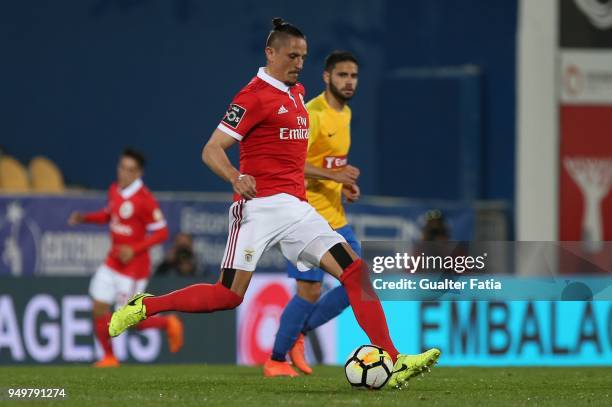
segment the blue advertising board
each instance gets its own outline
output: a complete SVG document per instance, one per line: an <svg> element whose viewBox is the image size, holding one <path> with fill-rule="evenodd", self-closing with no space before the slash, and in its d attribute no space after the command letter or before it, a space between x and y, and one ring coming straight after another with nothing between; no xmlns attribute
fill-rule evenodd
<svg viewBox="0 0 612 407"><path fill-rule="evenodd" d="M72 228L66 223L70 213L77 210L83 212L98 210L105 206L105 194L99 193L93 195L65 196L0 196L0 275L90 275L104 259L109 246L108 228L97 225L81 225ZM228 223L228 209L232 198L227 194L196 195L157 194L160 205L168 222L171 236L179 232L190 233L194 238L194 247L201 269L211 274L216 274L223 255L227 237ZM420 238L421 217L433 206L429 203L398 200L364 199L364 202L348 205L349 218L360 240L411 240ZM437 204L436 207L442 209L450 226L453 238L459 240L470 240L474 233L474 210L467 205L449 204ZM261 258L257 271L284 271L286 262L275 248ZM153 265L163 257L163 248L159 246L152 250Z"/></svg>
<svg viewBox="0 0 612 407"><path fill-rule="evenodd" d="M440 360L440 366L542 366L593 365L612 366L612 303L608 301L504 301L496 302L474 301L450 301L430 302L408 301L388 301L383 304L392 337L401 353L417 353L432 347L440 348L443 356ZM338 338L337 349L338 363L344 363L346 356L356 347L369 342L357 323L351 310L347 309L337 320Z"/></svg>

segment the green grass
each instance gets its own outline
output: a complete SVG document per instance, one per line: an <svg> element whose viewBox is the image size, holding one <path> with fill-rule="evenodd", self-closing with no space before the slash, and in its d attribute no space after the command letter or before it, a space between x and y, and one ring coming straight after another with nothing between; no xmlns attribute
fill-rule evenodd
<svg viewBox="0 0 612 407"><path fill-rule="evenodd" d="M65 388L68 397L52 404L66 406L70 405L90 407L104 405L142 406L175 404L183 406L221 405L225 406L254 407L264 405L282 406L287 404L326 407L333 405L360 406L423 406L526 405L553 406L612 405L612 368L434 368L431 374L412 381L405 390L360 391L350 388L346 381L341 367L317 367L312 377L263 379L260 368L206 365L125 365L120 368L103 370L82 366L47 366L0 367L0 404L9 406L42 405L47 403L39 401L6 401L7 387Z"/></svg>

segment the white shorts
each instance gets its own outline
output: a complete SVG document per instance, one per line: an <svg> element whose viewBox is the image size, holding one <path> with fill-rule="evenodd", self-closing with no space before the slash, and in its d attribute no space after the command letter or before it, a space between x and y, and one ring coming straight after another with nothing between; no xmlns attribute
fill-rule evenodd
<svg viewBox="0 0 612 407"><path fill-rule="evenodd" d="M135 294L144 291L148 283L148 279L141 279L137 280L122 274L112 269L103 263L97 270L90 281L89 294L94 300L119 307L125 305L129 299Z"/></svg>
<svg viewBox="0 0 612 407"><path fill-rule="evenodd" d="M285 257L301 271L305 271L318 266L321 258L334 244L346 242L342 236L333 230L325 219L309 204L291 195L283 193L266 197L234 202L229 211L229 235L221 267L237 269L248 271L254 271L261 256L269 248L277 244Z"/></svg>

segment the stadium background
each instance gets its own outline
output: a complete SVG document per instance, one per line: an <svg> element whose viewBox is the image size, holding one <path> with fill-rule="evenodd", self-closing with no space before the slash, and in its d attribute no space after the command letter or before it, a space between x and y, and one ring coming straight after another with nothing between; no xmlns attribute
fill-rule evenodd
<svg viewBox="0 0 612 407"><path fill-rule="evenodd" d="M562 163L571 157L611 160L611 28L598 28L579 0L512 1L496 2L436 0L400 1L312 1L300 6L278 1L234 1L231 6L218 2L134 0L57 1L7 2L0 4L1 89L0 145L4 153L25 163L36 155L46 155L59 165L68 184L88 189L60 196L0 195L0 363L41 363L90 362L96 353L88 320L87 277L104 257L106 231L92 227L69 229L64 224L70 210L101 207L105 195L101 191L112 181L117 153L127 144L142 148L150 162L144 181L159 194L173 234L181 230L194 235L200 261L214 269L225 239L227 188L199 160L202 145L222 115L229 100L263 62L262 47L271 16L282 16L302 28L309 39L309 57L302 79L311 97L322 91L321 69L324 56L333 49L346 48L360 56L360 86L353 107L351 162L363 169L360 184L367 197L349 210L359 238L418 239L423 213L434 207L445 211L455 240L582 240L585 208L581 193ZM436 344L449 356L442 361L448 365L576 365L609 364L612 347L612 309L608 303L503 303L502 319L491 320L494 303L394 303L385 303L393 335L409 353ZM294 283L278 275L283 262L272 252L261 269L244 305L237 312L185 317L188 330L185 351L171 359L157 333L131 334L116 344L120 358L146 362L258 363L267 350L284 300L288 299ZM310 356L326 363L339 363L353 346L367 341L347 311L339 319L322 328L310 342ZM600 240L612 239L612 201L607 191L600 203ZM153 279L152 291L185 285L188 279ZM215 353L200 352L202 344L215 343ZM405 320L415 321L409 329L399 329Z"/></svg>

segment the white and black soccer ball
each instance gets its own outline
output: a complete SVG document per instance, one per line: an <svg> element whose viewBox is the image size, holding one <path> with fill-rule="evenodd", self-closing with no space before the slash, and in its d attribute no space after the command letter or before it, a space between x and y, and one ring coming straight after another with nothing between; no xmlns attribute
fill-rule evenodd
<svg viewBox="0 0 612 407"><path fill-rule="evenodd" d="M393 367L393 362L389 354L383 349L374 345L362 345L354 350L349 356L345 364L345 372L348 382L354 387L360 389L381 389L388 381L392 375Z"/></svg>

